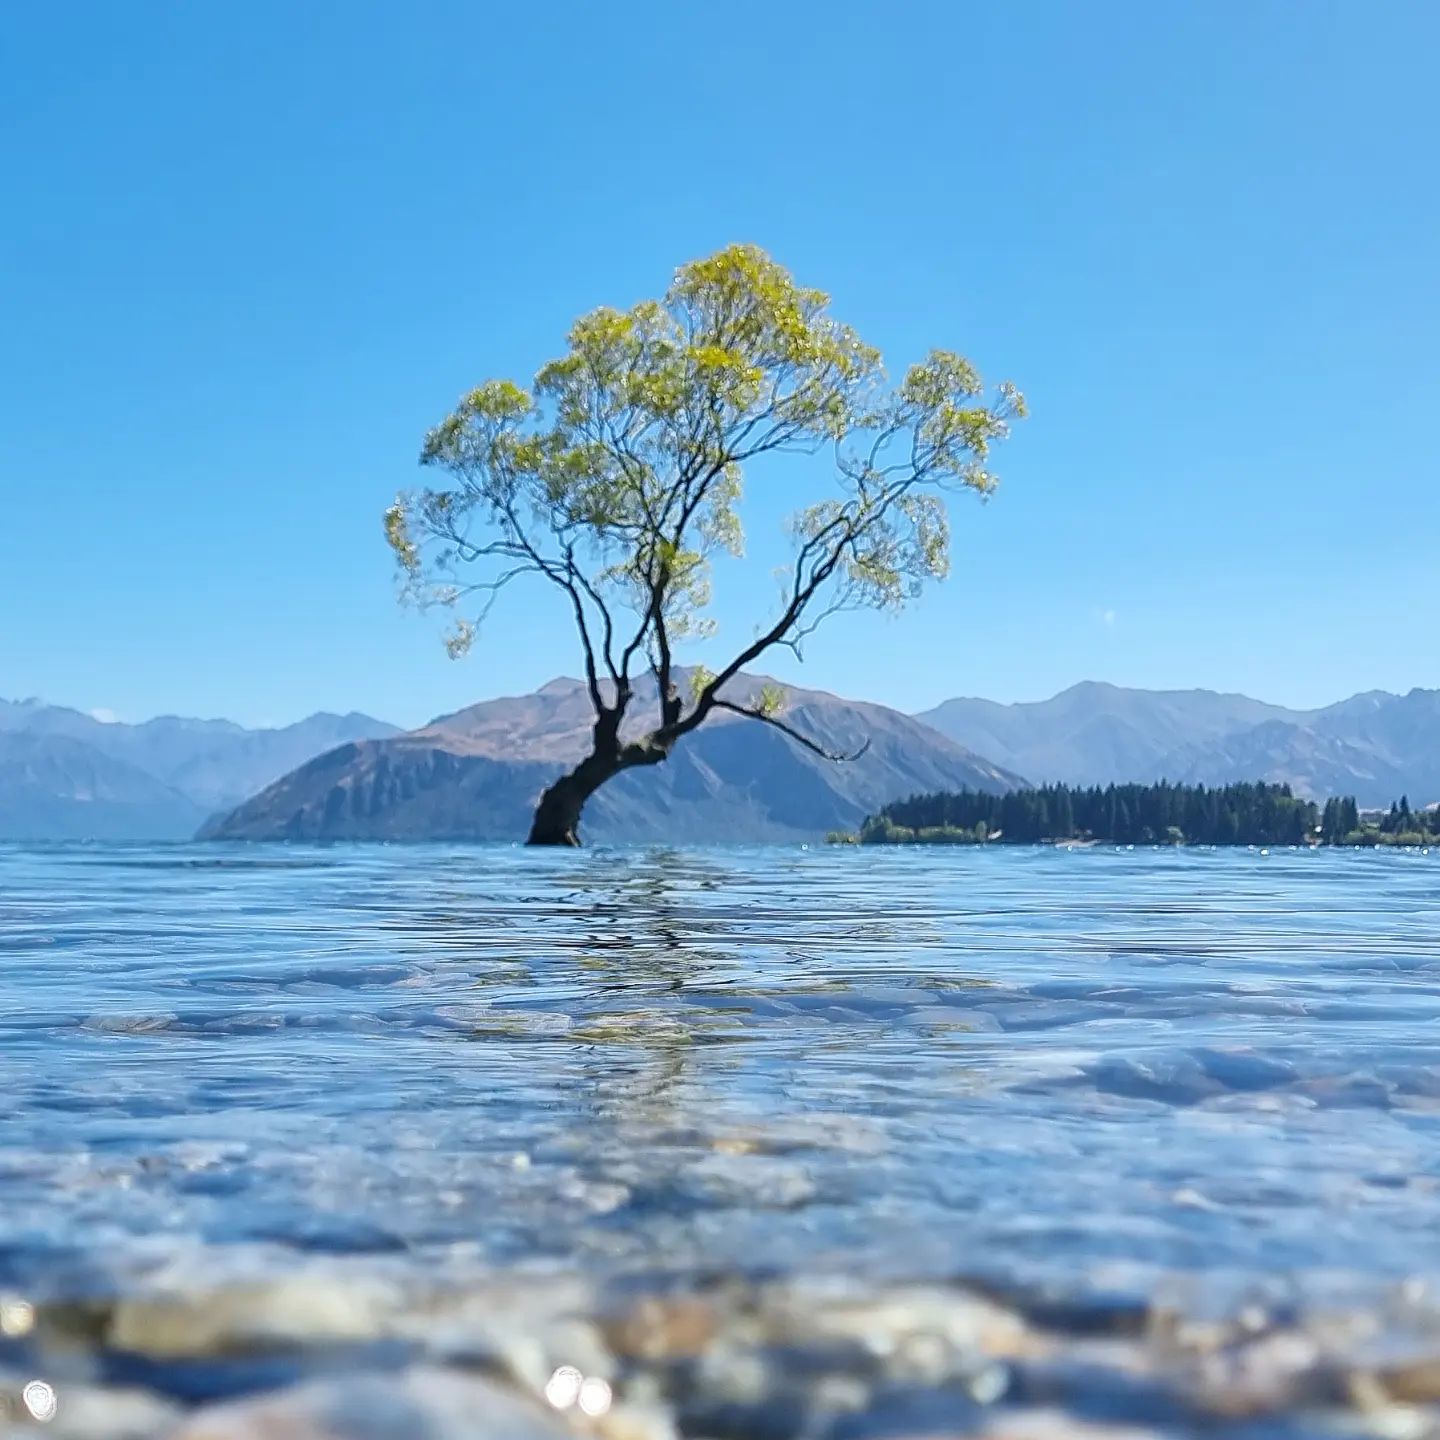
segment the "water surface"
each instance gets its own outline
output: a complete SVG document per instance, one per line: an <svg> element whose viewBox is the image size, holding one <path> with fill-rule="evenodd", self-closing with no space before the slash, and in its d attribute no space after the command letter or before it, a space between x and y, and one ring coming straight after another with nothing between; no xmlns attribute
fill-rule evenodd
<svg viewBox="0 0 1440 1440"><path fill-rule="evenodd" d="M398 1286L407 1315L447 1291L568 1284L562 1309L594 1318L643 1298L743 1293L748 1313L799 1285L859 1303L918 1292L987 1299L1043 1337L1045 1374L1075 1371L1046 1390L1026 1356L1006 1353L1003 1379L975 1387L973 1364L925 1385L924 1424L969 1415L967 1434L1037 1406L1158 1426L1295 1426L1371 1424L1382 1403L1335 1379L1337 1342L1314 1340L1315 1317L1346 1316L1345 1346L1365 1376L1435 1355L1429 1284L1440 1279L1440 855L1407 853L1009 849L613 851L549 854L499 847L10 847L0 847L0 1094L0 1290L54 1310L313 1277L315 1287ZM817 1393L741 1416L660 1364L606 1352L619 1399L628 1375L686 1434L921 1434L892 1383L842 1404ZM1219 1326L1216 1352L1234 1353L1238 1334L1305 1336L1327 1378L1230 1417L1157 1372L1160 1313ZM305 1373L310 1337L296 1321L281 1371L140 1362L148 1341L99 1337L84 1382L141 1384L181 1406ZM371 1327L405 1339L404 1365L427 1335L390 1317ZM1083 1357L1095 1336L1131 1347L1131 1359ZM30 1335L14 1364L60 1364Z"/></svg>

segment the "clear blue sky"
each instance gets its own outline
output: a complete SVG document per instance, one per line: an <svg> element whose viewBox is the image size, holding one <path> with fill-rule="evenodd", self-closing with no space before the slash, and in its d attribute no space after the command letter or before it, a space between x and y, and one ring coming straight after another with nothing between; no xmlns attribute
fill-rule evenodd
<svg viewBox="0 0 1440 1440"><path fill-rule="evenodd" d="M1084 677L1145 686L1208 685L1306 705L1365 688L1439 684L1437 418L1440 395L1440 5L1306 3L756 3L493 6L465 3L82 3L7 5L0 17L4 223L0 227L0 529L0 695L32 695L136 718L167 711L282 722L322 706L413 722L484 696L522 691L577 666L563 614L523 603L500 613L471 659L447 661L433 621L397 610L378 516L397 488L415 482L418 439L464 389L490 374L529 375L583 309L660 292L676 264L735 239L760 242L902 365L934 343L955 347L1027 391L1034 416L1001 455L1001 493L956 515L954 578L903 619L842 623L777 674L914 709L958 693L1036 699ZM763 495L755 561L724 579L723 633L742 641L773 592L768 560L784 497Z"/></svg>

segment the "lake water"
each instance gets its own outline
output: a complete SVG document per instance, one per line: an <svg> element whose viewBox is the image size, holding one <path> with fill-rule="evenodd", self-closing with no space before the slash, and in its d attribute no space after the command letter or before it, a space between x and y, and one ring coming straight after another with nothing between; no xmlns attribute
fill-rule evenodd
<svg viewBox="0 0 1440 1440"><path fill-rule="evenodd" d="M377 1388L444 1373L551 1396L534 1423L625 1436L1060 1436L1124 1423L1143 1433L1429 1435L1440 1370L1440 853L964 849L531 852L503 847L8 847L0 847L0 1395L18 1425L44 1380L74 1434L161 1434L190 1408L307 1379L321 1389L363 1372ZM442 1380L406 1392L411 1418L369 1436L504 1434L475 1416L447 1430Z"/></svg>

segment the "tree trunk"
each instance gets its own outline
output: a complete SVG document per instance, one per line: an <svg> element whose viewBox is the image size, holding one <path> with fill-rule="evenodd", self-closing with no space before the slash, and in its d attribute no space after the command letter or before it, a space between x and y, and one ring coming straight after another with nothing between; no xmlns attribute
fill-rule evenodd
<svg viewBox="0 0 1440 1440"><path fill-rule="evenodd" d="M617 750L614 754L592 753L572 771L558 779L543 792L537 804L527 844L578 847L581 843L578 830L583 807L593 793L626 766Z"/></svg>
<svg viewBox="0 0 1440 1440"><path fill-rule="evenodd" d="M579 823L583 807L593 793L624 769L661 763L669 754L669 745L656 743L653 736L643 741L622 745L619 740L619 726L623 710L621 706L599 712L594 733L594 749L574 770L562 776L542 792L535 811L527 845L579 847Z"/></svg>
<svg viewBox="0 0 1440 1440"><path fill-rule="evenodd" d="M582 774L587 765L583 764L574 771L558 779L542 793L534 814L527 844L576 847L580 845L578 827L583 806L600 782L588 785Z"/></svg>

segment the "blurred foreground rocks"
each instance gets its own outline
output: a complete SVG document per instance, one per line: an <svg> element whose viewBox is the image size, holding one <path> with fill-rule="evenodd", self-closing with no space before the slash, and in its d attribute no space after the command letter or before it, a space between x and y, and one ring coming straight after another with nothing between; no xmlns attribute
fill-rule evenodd
<svg viewBox="0 0 1440 1440"><path fill-rule="evenodd" d="M1293 1308L1256 1301L1208 1311L1153 1301L1132 1304L984 1293L961 1284L860 1285L837 1277L760 1282L728 1278L598 1291L564 1273L454 1274L444 1290L422 1287L413 1272L308 1261L275 1278L225 1276L184 1286L172 1270L107 1300L13 1302L0 1348L0 1434L67 1440L615 1440L905 1440L1094 1440L1196 1435L1288 1440L1314 1435L1412 1440L1440 1437L1440 1316L1425 1292L1410 1288L1366 1307Z"/></svg>

